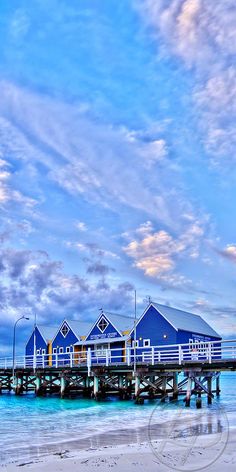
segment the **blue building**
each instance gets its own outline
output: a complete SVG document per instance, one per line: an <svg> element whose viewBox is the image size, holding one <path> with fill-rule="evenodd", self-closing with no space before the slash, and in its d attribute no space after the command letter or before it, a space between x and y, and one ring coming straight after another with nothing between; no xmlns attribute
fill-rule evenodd
<svg viewBox="0 0 236 472"><path fill-rule="evenodd" d="M102 311L96 321L90 329L85 339L76 342L75 348L81 347L87 351L89 347L92 352L92 362L104 362L108 353L110 358L110 349L115 350L112 354L114 362L121 362L125 359L127 343L130 338L130 333L135 321L131 317L119 315Z"/></svg>
<svg viewBox="0 0 236 472"><path fill-rule="evenodd" d="M32 365L33 359L34 354L38 356L38 363L41 363L44 355L47 363L49 360L49 356L51 352L51 343L57 329L56 327L45 326L41 325L36 325L33 330L30 336L26 345L25 354L27 357L26 359L27 365Z"/></svg>
<svg viewBox="0 0 236 472"><path fill-rule="evenodd" d="M147 351L150 346L158 346L174 344L183 344L188 343L192 349L203 353L209 341L221 341L220 335L200 316L174 308L155 303L150 303L136 323L136 335L133 328L131 335L132 347L134 344L134 339L136 336L136 342L137 352L140 356Z"/></svg>
<svg viewBox="0 0 236 472"><path fill-rule="evenodd" d="M64 319L56 332L54 337L52 341L52 357L54 362L57 354L58 355L59 363L64 364L68 363L70 359L70 354L73 353L73 354L78 353L77 356L79 360L80 356L80 352L82 356L85 349L80 349L75 347L77 342L83 340L88 331L90 327L90 323L82 321L79 321Z"/></svg>

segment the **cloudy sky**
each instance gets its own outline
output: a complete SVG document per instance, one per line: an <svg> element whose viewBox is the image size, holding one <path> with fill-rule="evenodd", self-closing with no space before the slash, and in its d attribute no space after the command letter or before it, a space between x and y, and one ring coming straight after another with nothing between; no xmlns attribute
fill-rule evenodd
<svg viewBox="0 0 236 472"><path fill-rule="evenodd" d="M56 325L63 317L94 320L102 308L132 316L134 288L138 298L138 315L142 312L148 296L157 301L202 314L224 337L236 335L235 277L236 273L236 138L235 129L236 107L236 6L234 0L95 0L12 0L0 3L0 204L1 217L0 300L1 308L0 345L2 353L9 352L13 323L21 314L30 314L31 320L18 327L18 344L22 346L36 312L39 323Z"/></svg>

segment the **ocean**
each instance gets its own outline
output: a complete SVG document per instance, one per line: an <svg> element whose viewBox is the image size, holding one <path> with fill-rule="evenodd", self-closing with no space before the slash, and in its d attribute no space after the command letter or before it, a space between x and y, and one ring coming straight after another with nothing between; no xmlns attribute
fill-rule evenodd
<svg viewBox="0 0 236 472"><path fill-rule="evenodd" d="M88 449L101 446L129 443L137 443L148 439L148 434L158 423L158 434L165 435L173 417L183 423L183 415L186 421L193 414L195 418L195 427L203 434L213 433L220 429L234 428L236 424L236 373L223 373L221 377L221 394L219 398L215 398L211 406L207 406L205 396L201 410L196 410L194 398L190 409L185 408L182 398L177 402L161 404L158 400L147 402L143 405L135 405L133 401L122 401L112 398L99 402L88 399L61 399L57 397L38 398L31 394L20 396L5 393L0 396L0 411L1 415L0 438L0 464L18 461L28 462L33 458L50 453L59 454L69 448L82 449ZM185 430L182 434L193 434L193 423L190 427L185 426Z"/></svg>

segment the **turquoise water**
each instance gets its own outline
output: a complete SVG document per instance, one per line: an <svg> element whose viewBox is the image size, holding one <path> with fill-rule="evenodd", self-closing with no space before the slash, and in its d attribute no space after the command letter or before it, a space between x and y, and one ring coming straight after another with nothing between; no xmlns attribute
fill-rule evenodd
<svg viewBox="0 0 236 472"><path fill-rule="evenodd" d="M0 432L0 463L8 462L21 459L28 459L37 452L48 451L59 451L63 449L63 443L76 440L84 440L83 445L89 447L93 444L92 437L106 433L108 445L114 429L116 433L116 441L124 442L124 430L132 430L133 443L141 439L140 431L145 430L148 426L153 411L155 408L155 422L165 424L173 415L173 411L179 408L184 408L182 400L175 404L160 404L160 402L148 402L143 406L136 405L131 401L120 401L113 399L109 399L103 402L98 402L88 399L66 399L62 400L56 397L36 398L31 394L18 397L11 394L3 394L0 398L1 423ZM220 406L226 413L230 427L236 426L236 374L227 373L221 376L221 385L222 391L221 396L213 401L213 405L208 407L205 403L203 411L206 416ZM195 404L193 400L191 409L195 409Z"/></svg>

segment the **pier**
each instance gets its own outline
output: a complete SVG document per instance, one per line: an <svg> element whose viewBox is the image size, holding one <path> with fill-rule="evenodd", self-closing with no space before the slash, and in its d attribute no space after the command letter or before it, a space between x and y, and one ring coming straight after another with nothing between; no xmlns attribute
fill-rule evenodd
<svg viewBox="0 0 236 472"><path fill-rule="evenodd" d="M123 400L133 399L137 404L143 404L145 399L151 400L157 398L164 402L168 400L172 401L182 398L187 408L194 398L197 408L201 407L203 395L207 400L210 405L215 397L220 395L220 372L236 370L236 340L223 340L205 344L201 351L197 351L189 344L153 346L147 347L146 351L139 354L139 348L129 348L120 357L120 350L112 349L99 353L89 349L78 358L78 353L17 357L14 361L14 370L12 358L0 359L0 393L13 391L17 396L29 392L33 392L38 396L57 395L63 398L71 398L80 396L99 400L114 395Z"/></svg>

